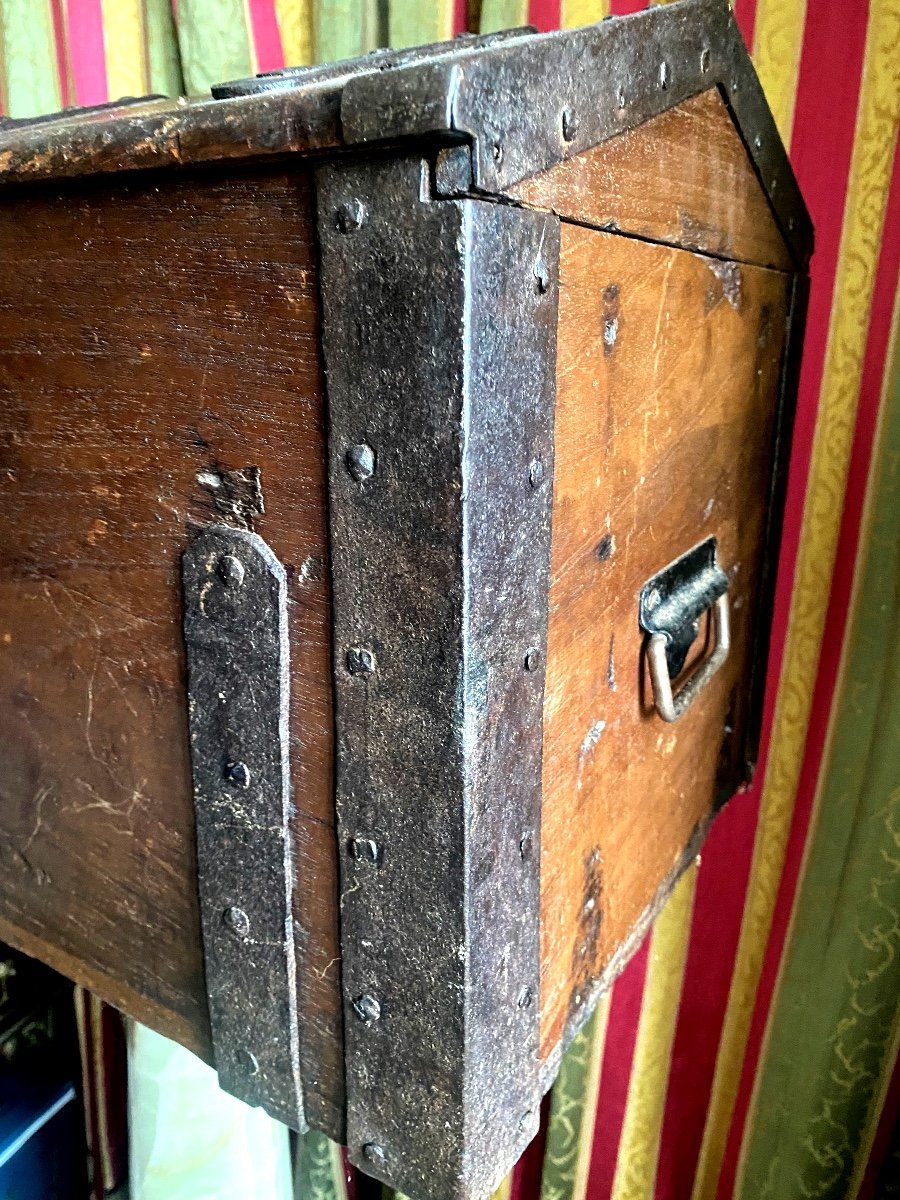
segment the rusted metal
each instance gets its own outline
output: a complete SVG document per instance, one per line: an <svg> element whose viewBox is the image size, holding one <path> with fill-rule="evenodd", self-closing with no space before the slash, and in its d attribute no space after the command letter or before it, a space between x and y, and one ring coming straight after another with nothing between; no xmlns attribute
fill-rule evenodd
<svg viewBox="0 0 900 1200"><path fill-rule="evenodd" d="M298 1130L304 1128L299 1059L294 942L291 912L292 872L287 834L290 804L288 761L288 654L285 571L261 538L244 530L218 525L205 528L183 555L184 631L188 671L188 707L197 840L200 902L211 1032L220 1084L228 1091Z"/></svg>
<svg viewBox="0 0 900 1200"><path fill-rule="evenodd" d="M549 570L559 226L555 217L475 200L445 201L429 195L430 165L416 155L323 167L318 176L324 350L329 414L329 464L337 727L336 794L342 861L341 937L346 1023L347 1122L351 1160L409 1195L483 1195L493 1188L537 1130L540 1093L538 1062L539 846L543 692ZM350 230L334 219L352 197L366 209L367 221ZM375 469L363 475L348 468L361 445L371 447ZM547 286L537 287L537 263L545 264Z"/></svg>

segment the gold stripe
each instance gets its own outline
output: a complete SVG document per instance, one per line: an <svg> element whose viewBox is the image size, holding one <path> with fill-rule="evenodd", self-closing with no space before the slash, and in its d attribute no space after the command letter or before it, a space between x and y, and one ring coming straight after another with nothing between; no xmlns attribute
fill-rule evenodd
<svg viewBox="0 0 900 1200"><path fill-rule="evenodd" d="M512 1174L510 1172L492 1195L491 1200L509 1200L511 1194Z"/></svg>
<svg viewBox="0 0 900 1200"><path fill-rule="evenodd" d="M562 28L571 28L596 23L606 18L609 14L610 7L609 0L561 0L561 19L560 23Z"/></svg>
<svg viewBox="0 0 900 1200"><path fill-rule="evenodd" d="M611 1200L651 1200L654 1195L661 1133L667 1092L672 1050L688 945L697 874L696 860L681 877L654 927L649 960Z"/></svg>
<svg viewBox="0 0 900 1200"><path fill-rule="evenodd" d="M286 66L310 65L313 61L313 28L312 17L313 7L312 0L275 0L276 16L281 37Z"/></svg>
<svg viewBox="0 0 900 1200"><path fill-rule="evenodd" d="M805 502L803 524L770 749L741 932L692 1200L710 1200L715 1194L728 1135L757 988L782 871L801 766L838 539L868 329L871 298L881 238L900 108L900 58L896 55L900 0L872 0L858 107L857 127L848 185L832 313Z"/></svg>
<svg viewBox="0 0 900 1200"><path fill-rule="evenodd" d="M138 96L148 93L149 84L142 0L101 0L108 96L111 101L126 96Z"/></svg>
<svg viewBox="0 0 900 1200"><path fill-rule="evenodd" d="M755 21L753 57L757 71L784 145L790 145L806 17L806 0L759 0Z"/></svg>

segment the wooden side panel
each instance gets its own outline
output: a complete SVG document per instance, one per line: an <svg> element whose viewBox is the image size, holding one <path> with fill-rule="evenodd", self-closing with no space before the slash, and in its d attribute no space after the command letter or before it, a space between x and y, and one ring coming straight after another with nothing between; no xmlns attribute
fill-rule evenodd
<svg viewBox="0 0 900 1200"><path fill-rule="evenodd" d="M327 1129L340 1129L342 1069L332 782L332 720L322 398L310 179L304 173L272 170L232 176L139 181L4 197L0 207L0 505L0 826L0 937L50 962L143 1021L206 1055L209 1047L198 911L181 624L180 556L194 527L210 520L252 525L288 568L292 667L291 743L299 920L305 932L298 954L309 1116Z"/></svg>
<svg viewBox="0 0 900 1200"><path fill-rule="evenodd" d="M510 194L530 206L549 209L562 216L597 227L616 230L749 263L785 269L791 268L790 256L738 132L717 89L710 89L629 131L513 187Z"/></svg>
<svg viewBox="0 0 900 1200"><path fill-rule="evenodd" d="M542 1059L550 1057L569 1022L623 961L613 954L635 934L660 884L674 871L698 826L742 781L751 648L790 276L564 224L561 261L552 568L545 718L542 837ZM710 534L719 538L719 560L730 577L733 646L729 659L679 723L666 725L653 709L638 620L638 594L646 580ZM700 635L687 668L704 652Z"/></svg>

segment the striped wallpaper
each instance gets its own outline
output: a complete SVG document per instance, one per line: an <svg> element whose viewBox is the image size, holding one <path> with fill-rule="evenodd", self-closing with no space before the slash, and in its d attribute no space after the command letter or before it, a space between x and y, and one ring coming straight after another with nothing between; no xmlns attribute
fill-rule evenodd
<svg viewBox="0 0 900 1200"><path fill-rule="evenodd" d="M572 1048L546 1105L542 1132L502 1190L514 1200L794 1200L808 1196L839 1200L900 1194L896 1125L900 1111L900 827L898 533L900 506L900 352L897 345L900 250L900 182L895 155L900 107L900 0L735 0L734 7L816 224L817 239L764 726L764 754L753 790L730 804L641 949ZM4 111L18 116L145 91L201 93L216 79L448 36L466 27L490 30L530 21L544 30L643 9L642 0L301 0L0 0L0 94ZM344 1168L340 1152L312 1134L301 1143L299 1195L314 1197L371 1196L378 1188Z"/></svg>

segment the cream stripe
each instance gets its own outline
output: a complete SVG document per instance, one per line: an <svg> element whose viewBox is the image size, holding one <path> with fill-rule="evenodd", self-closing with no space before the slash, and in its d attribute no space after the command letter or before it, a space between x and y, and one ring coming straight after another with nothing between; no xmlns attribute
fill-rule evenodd
<svg viewBox="0 0 900 1200"><path fill-rule="evenodd" d="M846 674L853 647L851 637L845 636L842 647L839 668L831 701L827 733L821 756L813 809L798 878L794 904L772 999L767 1016L766 1028L741 1145L734 1196L740 1195L758 1104L759 1091L768 1054L774 1015L777 1009L785 969L793 936L797 905L821 813L821 793L828 776L828 767ZM861 600L864 575L863 570L868 542L867 530L870 524L878 472L870 469L854 567L853 585L846 621L846 629L850 631ZM885 362L871 462L874 468L888 404L888 393L893 384L900 319L900 287L898 287L893 308L891 329Z"/></svg>
<svg viewBox="0 0 900 1200"><path fill-rule="evenodd" d="M561 0L561 28L571 28L599 22L609 15L610 5L608 0Z"/></svg>
<svg viewBox="0 0 900 1200"><path fill-rule="evenodd" d="M696 860L681 877L654 927L637 1037L611 1200L650 1200L654 1195L662 1125L665 1109L672 1049L686 959L697 874Z"/></svg>
<svg viewBox="0 0 900 1200"><path fill-rule="evenodd" d="M839 531L868 329L869 311L890 179L900 103L900 59L896 54L900 0L872 0L858 113L828 341L785 649L750 879L738 949L692 1200L711 1200L715 1195L739 1082L758 983L780 881L803 754Z"/></svg>
<svg viewBox="0 0 900 1200"><path fill-rule="evenodd" d="M753 58L767 99L783 142L790 146L806 17L806 0L759 0L755 20Z"/></svg>
<svg viewBox="0 0 900 1200"><path fill-rule="evenodd" d="M250 73L255 74L259 69L257 49L250 9L251 0L242 0L242 11L246 41L249 53L250 63Z"/></svg>
<svg viewBox="0 0 900 1200"><path fill-rule="evenodd" d="M101 0L108 94L110 100L115 100L124 96L139 96L147 93L149 85L142 0Z"/></svg>
<svg viewBox="0 0 900 1200"><path fill-rule="evenodd" d="M312 21L313 7L312 0L275 0L275 8L285 59L285 65L290 66L307 65L313 63L313 25Z"/></svg>

